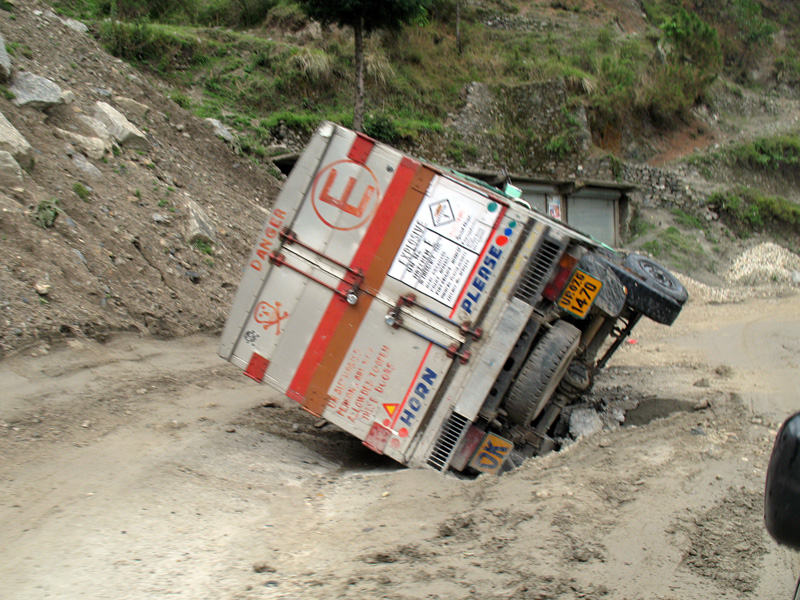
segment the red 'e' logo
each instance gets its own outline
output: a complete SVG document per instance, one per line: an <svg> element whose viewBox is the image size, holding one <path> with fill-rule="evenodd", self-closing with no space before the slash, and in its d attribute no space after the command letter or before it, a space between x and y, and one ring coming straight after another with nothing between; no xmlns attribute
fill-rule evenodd
<svg viewBox="0 0 800 600"><path fill-rule="evenodd" d="M374 174L368 167L350 160L339 160L325 167L318 173L312 186L312 205L318 217L331 228L344 231L356 229L369 220L379 202L380 192L378 181Z"/></svg>

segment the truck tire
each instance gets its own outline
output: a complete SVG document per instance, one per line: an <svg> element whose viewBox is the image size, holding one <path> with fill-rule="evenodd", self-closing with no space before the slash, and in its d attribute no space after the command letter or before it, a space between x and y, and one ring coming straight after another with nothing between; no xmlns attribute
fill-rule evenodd
<svg viewBox="0 0 800 600"><path fill-rule="evenodd" d="M565 321L559 320L544 334L524 364L509 392L505 405L509 418L515 423L527 426L541 413L557 387L576 351L580 337L580 330Z"/></svg>
<svg viewBox="0 0 800 600"><path fill-rule="evenodd" d="M635 273L643 279L652 287L681 304L683 304L688 298L688 293L684 286L666 269L654 261L640 254L631 254L625 260L624 264Z"/></svg>

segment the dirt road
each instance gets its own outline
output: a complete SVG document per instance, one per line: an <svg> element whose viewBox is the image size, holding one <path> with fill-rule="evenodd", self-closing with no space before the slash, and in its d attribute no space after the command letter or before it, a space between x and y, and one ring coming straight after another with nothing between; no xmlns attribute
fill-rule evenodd
<svg viewBox="0 0 800 600"><path fill-rule="evenodd" d="M672 329L643 323L595 387L593 400L611 407L632 407L626 426L586 437L559 453L531 461L504 477L468 481L424 471L398 469L329 426L321 428L288 400L250 381L216 356L214 338L198 337L166 342L120 337L105 345L76 341L67 349L19 355L0 363L0 597L10 599L73 598L237 598L541 599L545 598L678 599L788 598L800 566L797 555L776 546L763 531L762 518L763 473L777 423L799 405L800 299L792 297L722 305L691 302Z"/></svg>

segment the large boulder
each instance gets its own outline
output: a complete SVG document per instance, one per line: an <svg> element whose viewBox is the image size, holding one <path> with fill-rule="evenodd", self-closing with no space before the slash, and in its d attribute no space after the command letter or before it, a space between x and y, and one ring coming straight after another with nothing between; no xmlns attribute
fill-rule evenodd
<svg viewBox="0 0 800 600"><path fill-rule="evenodd" d="M149 143L144 133L137 128L122 114L107 103L98 101L95 106L95 118L105 126L113 139L122 146L143 150L149 149Z"/></svg>
<svg viewBox="0 0 800 600"><path fill-rule="evenodd" d="M205 121L209 124L213 131L216 136L229 143L232 144L234 143L234 136L232 132L223 124L218 120L214 118L206 118Z"/></svg>
<svg viewBox="0 0 800 600"><path fill-rule="evenodd" d="M74 31L78 33L85 34L89 31L88 27L83 23L71 18L61 19L61 20L65 25Z"/></svg>
<svg viewBox="0 0 800 600"><path fill-rule="evenodd" d="M74 145L85 155L95 160L101 160L106 154L111 152L112 146L109 136L101 137L85 136L66 130L55 128L54 132L56 136L70 142Z"/></svg>
<svg viewBox="0 0 800 600"><path fill-rule="evenodd" d="M6 118L1 112L0 115L0 149L9 152L20 166L29 171L33 166L33 150L30 144L22 135Z"/></svg>
<svg viewBox="0 0 800 600"><path fill-rule="evenodd" d="M198 203L191 199L187 199L185 203L189 218L186 227L186 237L190 243L201 242L216 243L214 229L211 220Z"/></svg>
<svg viewBox="0 0 800 600"><path fill-rule="evenodd" d="M118 108L125 112L126 117L130 117L136 122L141 125L146 119L151 110L149 106L127 97L121 96L115 96L113 99Z"/></svg>
<svg viewBox="0 0 800 600"><path fill-rule="evenodd" d="M56 83L48 79L23 70L15 75L10 91L15 95L13 103L18 106L26 106L41 110L46 110L51 107L63 103L62 90Z"/></svg>
<svg viewBox="0 0 800 600"><path fill-rule="evenodd" d="M78 118L85 126L92 135L89 137L96 137L107 141L110 146L113 142L112 137L104 123L97 119L88 115L82 114Z"/></svg>

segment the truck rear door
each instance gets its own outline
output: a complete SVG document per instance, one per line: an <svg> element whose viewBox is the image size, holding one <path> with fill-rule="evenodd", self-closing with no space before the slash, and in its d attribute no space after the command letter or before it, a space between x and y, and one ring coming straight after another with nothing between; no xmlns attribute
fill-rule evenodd
<svg viewBox="0 0 800 600"><path fill-rule="evenodd" d="M383 145L332 124L325 124L317 132L283 187L248 262L220 343L220 356L243 368L248 376L276 387L307 409L360 438L373 449L406 463L410 444L452 366L466 361L465 344L475 335L474 324L454 321L459 306L469 302L469 289L480 266L490 263L506 207L501 203Z"/></svg>

